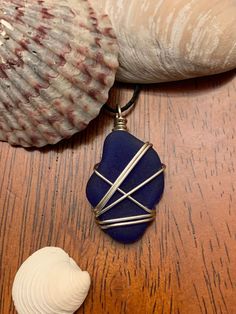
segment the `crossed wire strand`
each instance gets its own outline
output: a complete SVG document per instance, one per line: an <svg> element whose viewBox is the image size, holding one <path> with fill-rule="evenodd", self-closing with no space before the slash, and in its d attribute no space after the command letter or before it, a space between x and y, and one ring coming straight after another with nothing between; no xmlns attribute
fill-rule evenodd
<svg viewBox="0 0 236 314"><path fill-rule="evenodd" d="M120 189L120 186L140 160L142 159L147 152L153 145L147 142L143 145L131 160L118 177L113 183L95 169L94 173L111 186L94 210L96 218L96 222L99 224L102 229L106 229L114 227L124 226L138 224L152 221L155 217L155 210L148 208L141 203L134 199L131 195L153 180L162 173L163 173L166 167L163 163L162 166L158 171L147 179L127 193ZM127 198L129 199L144 210L147 214L125 217L118 218L100 221L99 218L100 216L111 209L116 205ZM118 199L111 204L106 206L109 201L116 191L118 191L123 195Z"/></svg>

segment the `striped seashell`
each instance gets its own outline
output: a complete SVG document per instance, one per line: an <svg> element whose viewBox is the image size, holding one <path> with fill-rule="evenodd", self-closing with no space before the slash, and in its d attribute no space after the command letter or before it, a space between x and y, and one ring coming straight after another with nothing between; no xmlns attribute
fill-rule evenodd
<svg viewBox="0 0 236 314"><path fill-rule="evenodd" d="M73 259L68 256L68 254L61 249L56 247L46 247L37 251L28 258L20 267L14 279L12 291L12 297L18 314L34 314L38 313L45 314L57 314L74 313L83 303L88 293L90 286L90 277L87 271L82 271Z"/></svg>
<svg viewBox="0 0 236 314"><path fill-rule="evenodd" d="M206 1L202 0L91 0L93 5L108 15L112 23L118 42L120 50L119 59L120 66L116 78L122 82L154 83L179 80L219 73L236 68L236 0L230 0L221 1L217 0Z"/></svg>
<svg viewBox="0 0 236 314"><path fill-rule="evenodd" d="M118 66L118 48L116 39L107 15L97 13L87 0L12 0L8 1L2 0L0 12L0 140L7 141L11 144L27 147L34 146L39 147L49 144L54 144L62 139L70 137L77 132L85 128L89 122L97 116L102 106L107 100L109 90L113 84Z"/></svg>

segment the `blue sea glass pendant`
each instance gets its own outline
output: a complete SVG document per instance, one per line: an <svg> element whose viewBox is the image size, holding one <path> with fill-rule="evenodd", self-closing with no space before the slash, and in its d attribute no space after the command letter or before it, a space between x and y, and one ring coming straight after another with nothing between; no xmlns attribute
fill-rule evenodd
<svg viewBox="0 0 236 314"><path fill-rule="evenodd" d="M86 191L87 197L93 208L96 220L101 229L115 240L125 244L137 241L144 233L150 222L155 219L155 206L160 200L164 190L164 174L165 166L162 164L158 155L150 143L144 143L129 133L127 131L126 124L127 120L123 118L120 111L116 116L113 132L109 134L105 140L101 162L95 168L94 172L88 182Z"/></svg>

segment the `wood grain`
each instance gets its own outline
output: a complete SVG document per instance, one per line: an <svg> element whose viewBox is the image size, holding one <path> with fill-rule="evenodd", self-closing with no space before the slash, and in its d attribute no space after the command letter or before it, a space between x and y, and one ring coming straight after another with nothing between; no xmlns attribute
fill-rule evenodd
<svg viewBox="0 0 236 314"><path fill-rule="evenodd" d="M85 196L85 187L94 165L100 159L103 140L112 127L112 119L104 114L90 124L87 130L67 141L54 146L38 150L30 149L14 148L5 143L0 143L0 314L15 313L11 298L11 289L14 276L21 263L34 251L48 245L62 247L85 269L90 272L92 279L92 287L84 305L78 313L94 314L105 313L115 314L122 313L148 314L155 313L197 314L204 313L236 313L236 171L236 78L235 71L212 77L146 87L142 92L138 105L129 116L129 128L137 137L153 142L163 162L167 165L165 194L157 210L156 221L148 229L142 240L135 244L126 246L115 243L95 226L93 215ZM116 88L111 95L111 102L123 102L130 97L131 91L126 88Z"/></svg>

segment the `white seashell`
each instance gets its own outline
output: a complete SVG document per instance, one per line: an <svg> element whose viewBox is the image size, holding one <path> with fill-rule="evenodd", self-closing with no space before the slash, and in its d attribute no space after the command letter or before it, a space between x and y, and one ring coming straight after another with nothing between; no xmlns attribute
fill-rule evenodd
<svg viewBox="0 0 236 314"><path fill-rule="evenodd" d="M85 128L90 121L97 116L102 106L107 100L109 90L113 84L118 66L118 49L117 42L108 17L97 13L90 4L88 0L2 0L0 11L0 140L7 141L12 145L31 146L40 146L56 143L62 139L70 137L75 133Z"/></svg>
<svg viewBox="0 0 236 314"><path fill-rule="evenodd" d="M203 0L131 0L127 1L121 0L92 0L93 5L100 7L102 11L108 14L110 18L117 37L120 50L119 60L120 66L117 76L117 80L128 82L155 83L160 82L177 80L213 74L227 71L236 68L236 0L230 0L223 1L213 0L209 1Z"/></svg>
<svg viewBox="0 0 236 314"><path fill-rule="evenodd" d="M67 314L74 313L83 303L88 293L90 286L90 277L88 273L80 269L73 259L68 256L62 249L55 247L46 247L37 251L33 254L22 264L17 273L14 280L12 292L12 296L16 309L19 314Z"/></svg>

